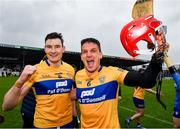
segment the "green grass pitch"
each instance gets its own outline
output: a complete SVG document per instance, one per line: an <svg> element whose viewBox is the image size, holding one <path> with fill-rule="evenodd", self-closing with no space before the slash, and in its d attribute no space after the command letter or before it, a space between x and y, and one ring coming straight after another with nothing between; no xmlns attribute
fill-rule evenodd
<svg viewBox="0 0 180 129"><path fill-rule="evenodd" d="M166 105L168 110L164 110L161 106L157 101L155 96L151 94L146 92L145 97L145 114L143 118L141 120L142 125L147 128L171 128L172 126L172 121L173 105L175 94L174 86L174 82L171 80L163 80L162 89L163 96L161 97L163 101ZM135 108L132 101L132 97L133 89L132 87L122 86L121 88L122 98L119 102L119 107L118 105L119 110L119 114L120 122L122 128L125 128L125 125L124 120L135 113ZM20 113L20 105L14 109L10 111L4 112L0 109L0 115L4 115L5 119L4 123L0 123L0 128L21 128L22 126L22 121ZM0 105L2 105L4 95L7 91L13 84L17 78L18 77L0 77ZM131 128L135 127L135 122L132 122L130 126Z"/></svg>

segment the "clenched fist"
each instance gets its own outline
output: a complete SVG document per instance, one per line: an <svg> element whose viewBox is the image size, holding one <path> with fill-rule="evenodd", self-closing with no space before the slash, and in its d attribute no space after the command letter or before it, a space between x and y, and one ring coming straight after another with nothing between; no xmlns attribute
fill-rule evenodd
<svg viewBox="0 0 180 129"><path fill-rule="evenodd" d="M26 65L21 74L19 78L16 82L16 87L21 87L28 79L36 70L36 67L31 65Z"/></svg>
<svg viewBox="0 0 180 129"><path fill-rule="evenodd" d="M158 46L157 52L160 53L158 52L163 52L168 51L169 47L169 45L166 41L165 36L163 32L159 32L157 36L156 35L156 39Z"/></svg>

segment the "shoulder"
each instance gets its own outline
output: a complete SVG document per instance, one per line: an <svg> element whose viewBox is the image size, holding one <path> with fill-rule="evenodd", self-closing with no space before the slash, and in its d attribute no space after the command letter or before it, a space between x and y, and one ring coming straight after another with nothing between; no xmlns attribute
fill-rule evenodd
<svg viewBox="0 0 180 129"><path fill-rule="evenodd" d="M36 70L39 70L45 67L45 65L44 61L41 61L41 62L34 65L36 68Z"/></svg>
<svg viewBox="0 0 180 129"><path fill-rule="evenodd" d="M63 67L69 71L75 73L75 70L72 65L69 64L63 61L62 64L63 62Z"/></svg>
<svg viewBox="0 0 180 129"><path fill-rule="evenodd" d="M107 66L109 67L105 67L105 69L113 72L124 72L127 71L121 68L112 66Z"/></svg>
<svg viewBox="0 0 180 129"><path fill-rule="evenodd" d="M69 68L70 69L74 69L73 66L63 61L63 66Z"/></svg>
<svg viewBox="0 0 180 129"><path fill-rule="evenodd" d="M76 77L81 76L85 76L86 75L85 72L86 74L85 69L83 69L78 71L77 70Z"/></svg>
<svg viewBox="0 0 180 129"><path fill-rule="evenodd" d="M34 66L38 67L38 68L43 66L45 63L45 62L41 60L40 62L34 65Z"/></svg>

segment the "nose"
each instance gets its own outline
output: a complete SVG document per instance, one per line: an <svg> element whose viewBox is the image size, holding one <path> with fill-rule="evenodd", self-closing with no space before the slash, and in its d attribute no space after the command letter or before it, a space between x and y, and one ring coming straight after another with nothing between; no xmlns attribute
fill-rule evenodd
<svg viewBox="0 0 180 129"><path fill-rule="evenodd" d="M87 57L91 57L92 55L92 54L89 50L87 53Z"/></svg>
<svg viewBox="0 0 180 129"><path fill-rule="evenodd" d="M52 47L51 50L51 52L56 52L56 48L54 47Z"/></svg>

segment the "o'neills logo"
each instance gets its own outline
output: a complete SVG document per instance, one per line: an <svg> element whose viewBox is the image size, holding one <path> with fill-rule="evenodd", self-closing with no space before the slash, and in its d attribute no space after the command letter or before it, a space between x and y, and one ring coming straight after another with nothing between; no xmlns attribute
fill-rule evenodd
<svg viewBox="0 0 180 129"><path fill-rule="evenodd" d="M93 89L84 91L82 91L81 95L81 99L82 98L86 96L90 96L94 95L95 89L94 87Z"/></svg>

